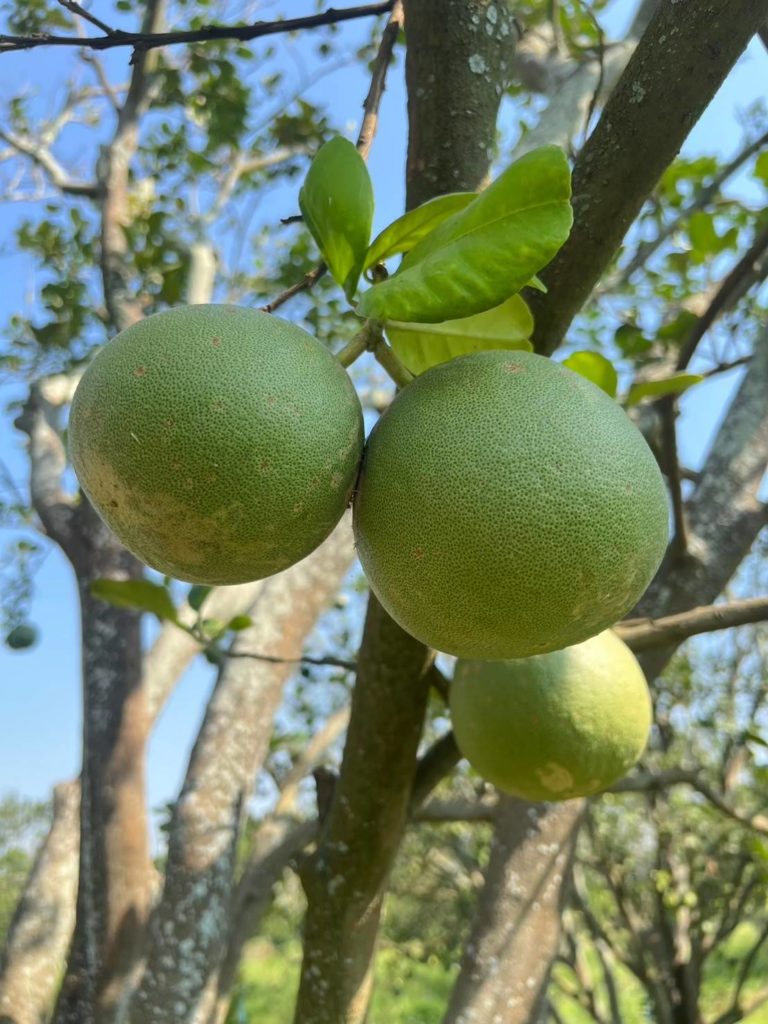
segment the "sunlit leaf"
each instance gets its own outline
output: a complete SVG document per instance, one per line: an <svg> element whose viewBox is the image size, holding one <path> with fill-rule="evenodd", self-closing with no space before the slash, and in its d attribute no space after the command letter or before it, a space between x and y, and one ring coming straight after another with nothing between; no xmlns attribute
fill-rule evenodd
<svg viewBox="0 0 768 1024"><path fill-rule="evenodd" d="M533 350L529 339L533 329L533 319L527 305L516 295L497 307L471 317L434 324L424 324L401 322L388 322L385 329L392 347L411 372L418 374L437 364L462 355L490 349L519 350Z"/></svg>
<svg viewBox="0 0 768 1024"><path fill-rule="evenodd" d="M437 197L409 211L386 227L373 241L365 257L364 270L394 255L408 251L446 219L464 208L477 197L475 192L462 192L448 194Z"/></svg>
<svg viewBox="0 0 768 1024"><path fill-rule="evenodd" d="M616 396L618 381L616 370L611 362L602 354L592 351L577 351L568 356L562 364L598 386L612 398Z"/></svg>
<svg viewBox="0 0 768 1024"><path fill-rule="evenodd" d="M357 312L381 320L430 323L463 318L497 306L529 282L539 269L549 262L568 236L572 220L570 202L570 171L563 151L550 145L528 153L512 165L464 209L444 221L407 253L395 274L362 294Z"/></svg>

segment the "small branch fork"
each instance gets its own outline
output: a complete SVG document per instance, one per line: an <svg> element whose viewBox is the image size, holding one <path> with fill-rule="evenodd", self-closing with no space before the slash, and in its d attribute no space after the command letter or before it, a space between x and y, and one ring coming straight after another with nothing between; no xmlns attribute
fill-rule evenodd
<svg viewBox="0 0 768 1024"><path fill-rule="evenodd" d="M103 35L91 37L79 35L55 35L50 33L22 36L0 35L0 53L31 49L46 46L76 47L102 51L119 47L131 47L140 52L173 45L227 39L245 42L271 35L326 26L364 17L374 16L392 11L395 1L338 9L330 8L316 15L268 22L261 21L245 26L208 25L200 29L150 33L124 31L112 28L85 10L73 0L58 0L64 7L101 30Z"/></svg>

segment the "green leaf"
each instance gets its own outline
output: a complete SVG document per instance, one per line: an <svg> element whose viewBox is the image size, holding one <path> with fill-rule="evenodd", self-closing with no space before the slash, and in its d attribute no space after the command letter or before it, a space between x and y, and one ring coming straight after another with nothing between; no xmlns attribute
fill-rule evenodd
<svg viewBox="0 0 768 1024"><path fill-rule="evenodd" d="M568 236L572 220L570 204L570 173L565 155L558 147L546 146L528 153L510 167L463 210L446 219L408 253L393 276L362 294L357 312L379 320L431 323L467 317L494 308L525 285L537 271L549 262Z"/></svg>
<svg viewBox="0 0 768 1024"><path fill-rule="evenodd" d="M686 373L678 373L663 379L637 383L632 385L626 398L626 405L631 406L649 398L658 398L667 395L680 394L704 379L702 375Z"/></svg>
<svg viewBox="0 0 768 1024"><path fill-rule="evenodd" d="M612 363L602 354L592 351L578 351L571 354L562 364L571 370L594 383L611 397L615 399L618 383L617 373Z"/></svg>
<svg viewBox="0 0 768 1024"><path fill-rule="evenodd" d="M93 581L90 588L93 596L118 607L132 608L155 614L161 620L177 621L176 610L168 590L164 587L146 580L131 580L121 581L101 578Z"/></svg>
<svg viewBox="0 0 768 1024"><path fill-rule="evenodd" d="M233 631L241 631L248 628L253 625L253 621L251 617L246 615L236 615L228 623L226 628Z"/></svg>
<svg viewBox="0 0 768 1024"><path fill-rule="evenodd" d="M497 307L474 316L435 324L424 324L392 321L384 325L387 335L394 350L412 373L419 374L430 367L462 355L490 349L519 350L533 350L529 338L533 328L533 319L527 304L516 294Z"/></svg>
<svg viewBox="0 0 768 1024"><path fill-rule="evenodd" d="M373 265L399 253L407 252L446 219L464 208L475 199L477 194L473 192L462 192L443 195L428 201L395 220L378 235L371 245L366 255L363 269L367 270Z"/></svg>
<svg viewBox="0 0 768 1024"><path fill-rule="evenodd" d="M195 611L199 611L206 598L213 588L207 585L192 585L187 596L187 601L190 607Z"/></svg>
<svg viewBox="0 0 768 1024"><path fill-rule="evenodd" d="M351 301L356 289L369 241L374 207L372 186L366 165L354 145L346 139L336 137L323 145L314 158L299 195L300 208L306 224L318 245L333 277L343 288L347 297Z"/></svg>

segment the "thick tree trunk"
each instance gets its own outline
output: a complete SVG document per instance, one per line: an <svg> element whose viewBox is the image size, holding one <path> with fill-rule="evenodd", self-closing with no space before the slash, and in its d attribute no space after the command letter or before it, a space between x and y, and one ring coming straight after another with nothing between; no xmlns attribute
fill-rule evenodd
<svg viewBox="0 0 768 1024"><path fill-rule="evenodd" d="M552 961L559 942L563 904L576 838L584 810L584 802L577 800L558 805L532 804L510 798L501 799L485 883L478 903L473 930L465 950L462 967L442 1024L528 1024L537 1020L544 1004Z"/></svg>
<svg viewBox="0 0 768 1024"><path fill-rule="evenodd" d="M149 852L146 815L144 768L148 718L142 681L140 618L135 612L110 606L90 595L90 583L99 578L140 578L141 566L116 541L85 500L76 513L65 549L76 571L81 605L83 666L83 764L81 780L81 813L80 860L76 927L67 968L54 1017L56 1024L87 1024L112 1017L117 993L141 957L153 875Z"/></svg>
<svg viewBox="0 0 768 1024"><path fill-rule="evenodd" d="M206 992L217 978L233 927L237 853L245 814L258 770L268 752L274 714L282 700L284 685L295 669L294 659L300 657L305 637L333 597L354 556L347 517L328 540L305 560L265 582L252 626L237 635L230 656L222 667L193 751L186 777L172 820L163 892L152 916L147 961L140 987L130 1002L129 1020L134 1024L166 1024L193 1019ZM249 653L285 660L273 662L248 658Z"/></svg>
<svg viewBox="0 0 768 1024"><path fill-rule="evenodd" d="M37 856L9 929L0 970L0 1024L38 1024L48 1016L64 966L74 924L78 870L80 787L77 781L58 785L54 791L53 821L48 834Z"/></svg>

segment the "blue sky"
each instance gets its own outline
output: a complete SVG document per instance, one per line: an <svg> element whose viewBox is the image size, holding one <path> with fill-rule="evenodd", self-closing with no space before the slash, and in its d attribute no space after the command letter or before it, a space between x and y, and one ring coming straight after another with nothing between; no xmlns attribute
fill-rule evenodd
<svg viewBox="0 0 768 1024"><path fill-rule="evenodd" d="M80 718L78 616L74 579L64 557L52 546L38 574L33 618L43 629L40 644L27 654L14 654L0 646L0 712L3 724L3 742L0 752L0 795L9 789L33 798L45 798L56 781L73 775L78 771ZM183 775L187 753L212 682L211 668L201 661L190 671L175 692L152 738L149 755L149 801L155 807L173 798ZM765 93L768 59L760 44L754 42L687 141L684 152L733 154L742 136L738 113ZM377 198L375 231L402 211L406 116L401 56L384 98L378 135L369 161ZM692 468L701 463L719 417L713 417L712 408L723 409L740 376L737 370L698 387L682 399L681 457ZM0 257L5 287L0 292L0 323L16 312L30 313L36 284L32 262L13 252L13 228L30 209L23 204L0 205ZM33 53L7 55L0 60L0 94L11 97L24 82L46 99L60 84L65 55L43 50ZM359 124L360 106L368 85L365 77L356 66L321 81L312 91L313 101L324 100L352 138ZM20 438L4 416L0 436L0 457L23 487L26 467ZM296 211L296 186L271 193L263 218L271 221ZM108 61L117 74L125 74L128 53L116 52ZM615 4L607 27L619 26L627 5ZM4 408L18 390L0 385L0 407ZM362 41L365 31L353 24L342 29L348 38ZM70 152L77 153L78 131L70 134ZM300 57L303 40L289 44ZM286 49L286 67L296 66ZM298 5L290 4L290 14L298 13Z"/></svg>

